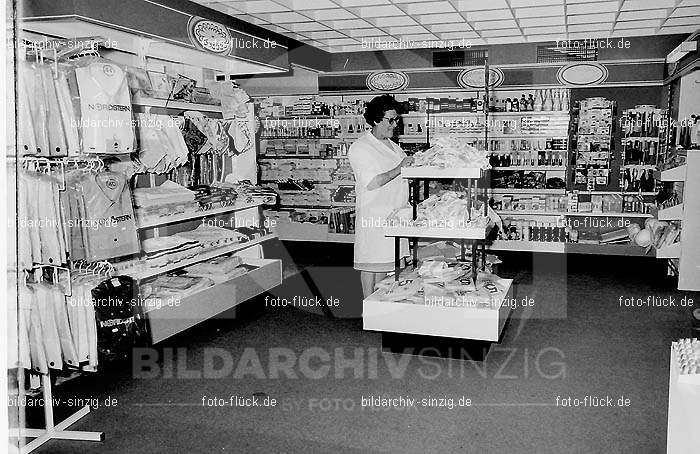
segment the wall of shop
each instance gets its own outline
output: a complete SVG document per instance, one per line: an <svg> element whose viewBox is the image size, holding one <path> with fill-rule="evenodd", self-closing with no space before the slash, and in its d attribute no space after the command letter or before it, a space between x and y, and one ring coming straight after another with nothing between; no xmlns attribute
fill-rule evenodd
<svg viewBox="0 0 700 454"><path fill-rule="evenodd" d="M237 78L236 80L245 91L251 96L282 95L294 95L317 94L319 89L318 72L313 70L292 65L291 74L283 75L259 75L243 78Z"/></svg>

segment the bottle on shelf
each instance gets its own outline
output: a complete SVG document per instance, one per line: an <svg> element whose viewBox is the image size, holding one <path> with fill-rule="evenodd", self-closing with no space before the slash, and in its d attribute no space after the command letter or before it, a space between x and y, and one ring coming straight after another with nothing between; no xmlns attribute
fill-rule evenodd
<svg viewBox="0 0 700 454"><path fill-rule="evenodd" d="M506 98L505 103L505 111L508 112L512 111L512 107L511 100L510 98Z"/></svg>
<svg viewBox="0 0 700 454"><path fill-rule="evenodd" d="M527 102L524 94L522 94L519 103L520 111L527 111Z"/></svg>
<svg viewBox="0 0 700 454"><path fill-rule="evenodd" d="M553 107L553 103L551 89L546 89L545 91L544 100L542 108L543 111L552 111Z"/></svg>
<svg viewBox="0 0 700 454"><path fill-rule="evenodd" d="M544 98L543 90L537 90L536 92L534 105L533 108L534 111L541 111L543 110Z"/></svg>
<svg viewBox="0 0 700 454"><path fill-rule="evenodd" d="M562 111L561 107L560 89L554 89L552 90L553 94L553 105L552 110L555 111Z"/></svg>
<svg viewBox="0 0 700 454"><path fill-rule="evenodd" d="M532 93L531 92L528 96L527 109L525 110L532 111L534 110L534 106L535 100Z"/></svg>

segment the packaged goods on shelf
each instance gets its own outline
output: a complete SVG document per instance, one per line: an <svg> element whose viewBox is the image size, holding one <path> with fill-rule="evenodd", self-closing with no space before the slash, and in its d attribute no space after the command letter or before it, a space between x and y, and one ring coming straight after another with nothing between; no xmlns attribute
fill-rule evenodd
<svg viewBox="0 0 700 454"><path fill-rule="evenodd" d="M412 220L412 208L406 207L394 210L388 219L389 224L400 225L410 225L418 227L459 228L466 228L473 227L477 228L486 227L489 222L489 217L483 215L483 207L479 208L473 203L470 214L469 203L463 194L452 191L445 191L440 194L435 194L418 204L416 220Z"/></svg>
<svg viewBox="0 0 700 454"><path fill-rule="evenodd" d="M248 272L248 268L244 267L240 257L236 256L221 256L208 261L192 265L183 269L187 276L195 276L212 280L216 284L225 282Z"/></svg>
<svg viewBox="0 0 700 454"><path fill-rule="evenodd" d="M176 263L196 256L202 251L203 247L198 241L181 236L173 235L161 237L142 240L142 248L145 253L145 262L148 268L162 268L172 263Z"/></svg>
<svg viewBox="0 0 700 454"><path fill-rule="evenodd" d="M191 275L184 275L172 276L162 275L143 285L143 292L147 295L147 299L151 299L184 298L214 285L215 281L206 277Z"/></svg>
<svg viewBox="0 0 700 454"><path fill-rule="evenodd" d="M566 228L557 222L547 221L538 221L530 219L520 219L508 217L502 218L503 230L499 231L499 235L498 239L503 240L540 242L567 242Z"/></svg>
<svg viewBox="0 0 700 454"><path fill-rule="evenodd" d="M489 168L489 164L485 151L477 149L471 146L464 140L452 137L440 137L433 142L433 146L427 150L422 152L417 152L414 156L412 167L419 167L423 166L445 168L478 168L485 169Z"/></svg>

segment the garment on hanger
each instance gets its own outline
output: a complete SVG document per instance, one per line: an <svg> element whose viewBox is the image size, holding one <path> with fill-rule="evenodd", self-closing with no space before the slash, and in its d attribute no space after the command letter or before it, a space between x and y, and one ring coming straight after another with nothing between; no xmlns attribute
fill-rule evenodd
<svg viewBox="0 0 700 454"><path fill-rule="evenodd" d="M46 101L47 111L47 127L49 139L49 156L63 156L67 155L67 144L57 95L54 83L54 75L52 69L49 65L38 65L38 70L41 76L43 94Z"/></svg>
<svg viewBox="0 0 700 454"><path fill-rule="evenodd" d="M83 144L83 150L87 153L129 153L133 151L135 139L132 121L131 100L125 71L118 65L106 59L96 58L79 62L81 66L74 69L80 96L81 114L80 122Z"/></svg>
<svg viewBox="0 0 700 454"><path fill-rule="evenodd" d="M27 75L25 74L28 70L25 63L18 66L17 95L17 110L18 114L17 123L18 128L17 147L17 156L29 155L37 153L37 143L35 135L35 129L26 80Z"/></svg>
<svg viewBox="0 0 700 454"><path fill-rule="evenodd" d="M37 65L26 62L21 62L18 66L18 83L22 85L27 101L34 133L35 149L28 151L28 154L40 156L50 156L48 124L48 109L44 93L41 73L37 69Z"/></svg>
<svg viewBox="0 0 700 454"><path fill-rule="evenodd" d="M58 73L54 79L54 85L58 101L58 105L60 109L60 116L66 140L67 150L68 156L76 156L80 154L80 138L78 128L78 122L71 98L66 71L66 65L60 65Z"/></svg>

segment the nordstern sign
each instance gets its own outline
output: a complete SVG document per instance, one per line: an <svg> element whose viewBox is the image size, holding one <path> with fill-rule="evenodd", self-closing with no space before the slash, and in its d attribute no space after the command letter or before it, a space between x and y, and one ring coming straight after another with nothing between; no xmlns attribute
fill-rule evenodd
<svg viewBox="0 0 700 454"><path fill-rule="evenodd" d="M193 16L188 23L188 34L192 43L197 47L203 50L223 55L227 55L231 48L232 42L232 38L228 29L225 25L199 17Z"/></svg>
<svg viewBox="0 0 700 454"><path fill-rule="evenodd" d="M381 72L377 72L369 74L366 80L366 84L369 89L375 91L388 91L401 90L407 87L409 83L409 78L405 73L396 71L385 71Z"/></svg>

